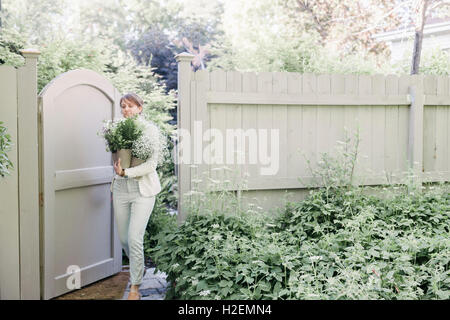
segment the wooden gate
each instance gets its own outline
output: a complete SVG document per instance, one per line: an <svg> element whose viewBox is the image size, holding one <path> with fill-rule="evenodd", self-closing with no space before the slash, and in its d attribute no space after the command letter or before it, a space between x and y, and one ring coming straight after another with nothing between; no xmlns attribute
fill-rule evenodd
<svg viewBox="0 0 450 320"><path fill-rule="evenodd" d="M110 184L114 172L110 153L106 152L103 139L97 135L104 119L112 119L119 116L120 109L119 105L120 93L106 78L90 70L80 69L61 74L43 89L39 96L40 215L41 241L41 298L48 299L61 295L74 289L69 283L77 285L76 276L80 275L80 285L83 286L114 274L120 271L122 255L120 242L116 230L110 191ZM78 267L81 272L73 273Z"/></svg>

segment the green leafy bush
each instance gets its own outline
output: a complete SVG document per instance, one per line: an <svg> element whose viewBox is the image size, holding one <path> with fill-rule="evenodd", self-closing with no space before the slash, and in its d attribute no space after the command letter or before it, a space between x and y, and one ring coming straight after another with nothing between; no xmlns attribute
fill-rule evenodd
<svg viewBox="0 0 450 320"><path fill-rule="evenodd" d="M12 141L10 134L7 133L7 128L2 125L3 123L4 122L0 121L0 175L1 177L5 177L9 173L9 169L14 167L7 154L13 144Z"/></svg>
<svg viewBox="0 0 450 320"><path fill-rule="evenodd" d="M24 59L20 52L21 49L24 49L25 41L25 37L15 30L0 28L0 65L2 64L11 65L16 67L24 65Z"/></svg>
<svg viewBox="0 0 450 320"><path fill-rule="evenodd" d="M181 226L163 230L155 237L157 243L149 252L158 269L167 273L168 279L173 285L167 293L166 299L448 299L450 292L450 197L448 184L432 185L425 186L423 190L412 192L409 185L393 185L382 187L366 187L352 186L350 177L343 178L352 172L356 156L355 149L344 147L342 151L348 156L328 157L328 165L324 164L320 170L328 172L315 175L328 183L327 187L312 190L305 200L297 202L288 202L279 215L270 216L252 209L240 209L233 193L224 191L218 193L194 191L190 214Z"/></svg>

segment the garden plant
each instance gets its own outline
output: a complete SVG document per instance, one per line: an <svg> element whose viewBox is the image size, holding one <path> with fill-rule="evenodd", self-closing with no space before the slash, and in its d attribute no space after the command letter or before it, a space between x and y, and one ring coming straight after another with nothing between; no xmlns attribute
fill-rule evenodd
<svg viewBox="0 0 450 320"><path fill-rule="evenodd" d="M347 139L335 155L322 155L320 165L311 172L321 183L322 187L312 189L304 200L286 203L277 215L269 215L253 206L241 207L234 191L192 191L188 219L181 225L161 230L156 237L156 245L148 250L158 269L166 273L172 285L165 299L448 299L450 292L450 197L448 184L432 184L414 190L414 185L402 184L373 187L364 187L353 181L353 172L357 157L357 143Z"/></svg>

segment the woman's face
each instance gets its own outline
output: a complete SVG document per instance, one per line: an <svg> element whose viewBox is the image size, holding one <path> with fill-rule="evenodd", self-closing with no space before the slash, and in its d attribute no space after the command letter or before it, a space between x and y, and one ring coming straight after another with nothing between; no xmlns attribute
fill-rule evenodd
<svg viewBox="0 0 450 320"><path fill-rule="evenodd" d="M131 117L137 114L140 114L142 110L142 106L139 106L132 102L133 101L123 100L121 104L121 109L122 115L126 118Z"/></svg>

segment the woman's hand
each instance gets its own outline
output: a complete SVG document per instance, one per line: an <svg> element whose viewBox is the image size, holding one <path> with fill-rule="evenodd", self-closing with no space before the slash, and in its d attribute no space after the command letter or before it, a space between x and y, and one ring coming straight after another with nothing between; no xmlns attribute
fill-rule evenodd
<svg viewBox="0 0 450 320"><path fill-rule="evenodd" d="M115 172L119 175L121 175L122 171L122 168L120 163L120 159L119 157L117 162L114 162L114 168Z"/></svg>

